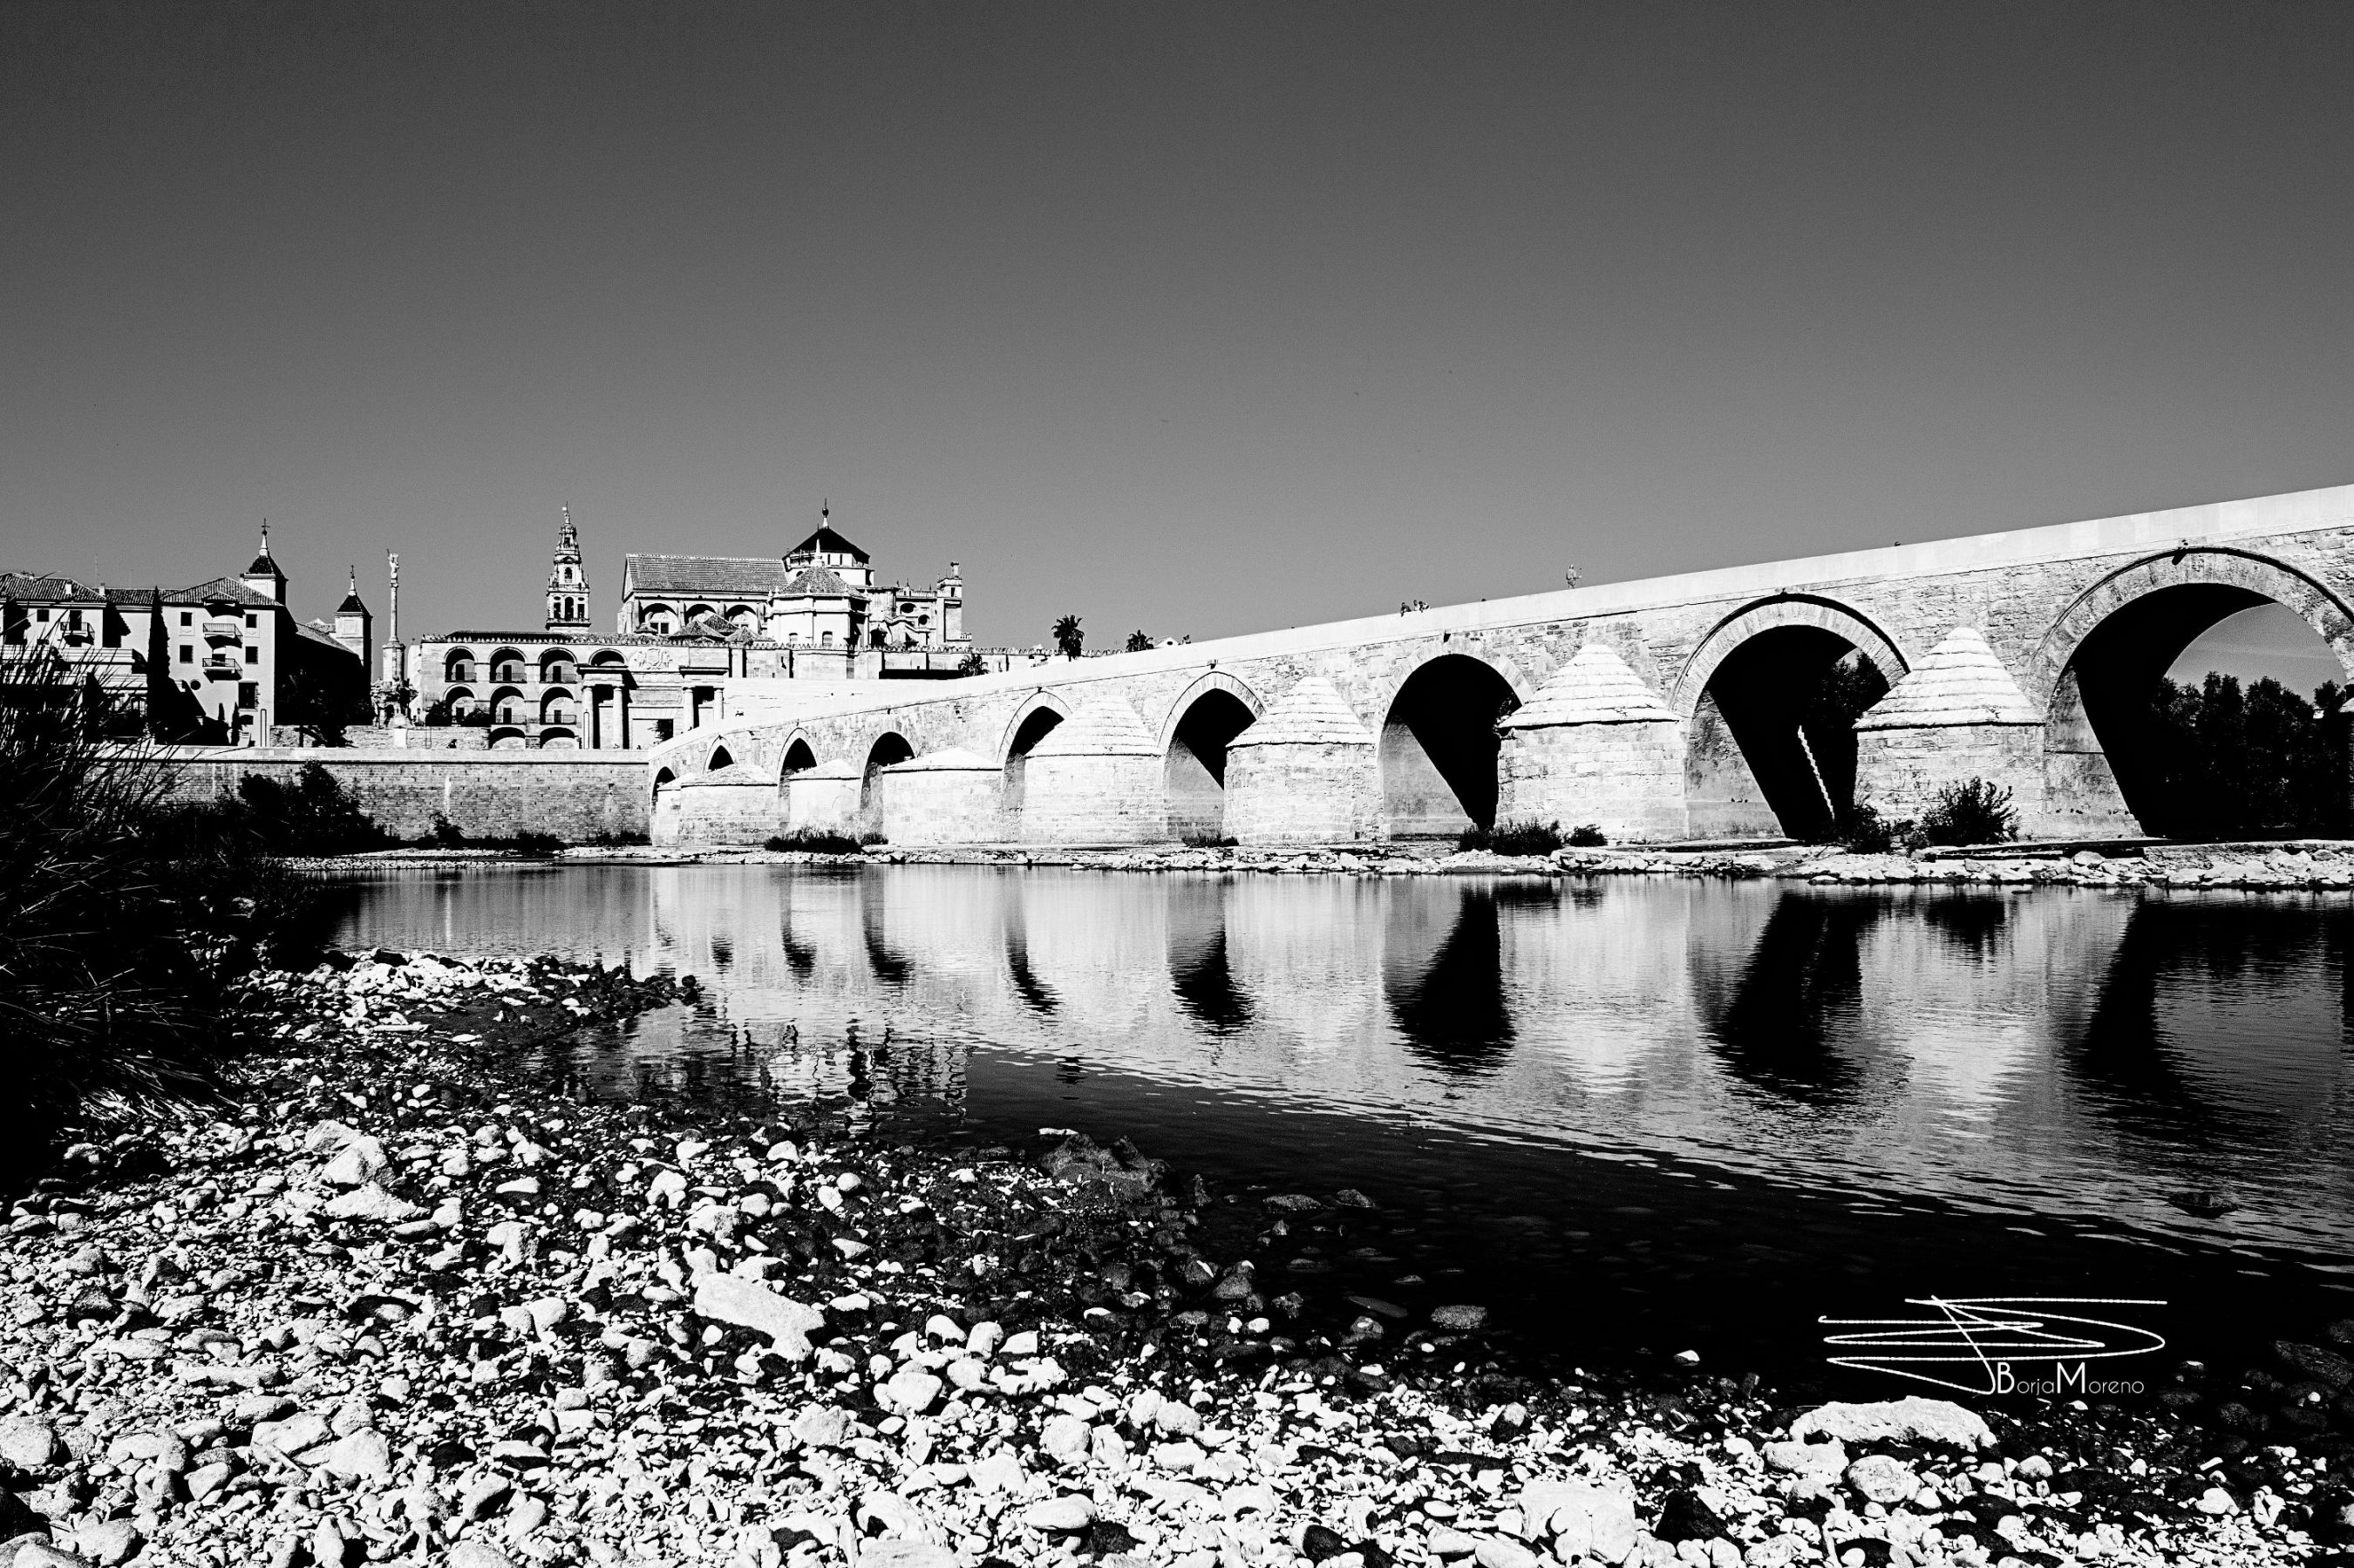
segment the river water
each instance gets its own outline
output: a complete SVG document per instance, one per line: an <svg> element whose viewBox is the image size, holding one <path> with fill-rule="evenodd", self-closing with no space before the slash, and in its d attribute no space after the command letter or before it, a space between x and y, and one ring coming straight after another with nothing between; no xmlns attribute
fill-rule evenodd
<svg viewBox="0 0 2354 1568"><path fill-rule="evenodd" d="M1382 1208L1351 1240L1292 1266L1410 1308L1476 1298L1528 1341L1819 1369L1824 1319L1903 1312L1907 1298L2032 1295L2146 1298L2126 1316L2201 1354L2354 1310L2354 1124L2346 1055L2354 903L2343 897L2030 889L1855 890L1744 882L1119 874L971 867L602 867L396 870L357 883L341 938L347 946L569 956L697 976L705 999L578 1037L564 1063L602 1093L686 1095L823 1107L875 1131L983 1143L1034 1141L1042 1127L1124 1137L1228 1187L1371 1194Z"/></svg>

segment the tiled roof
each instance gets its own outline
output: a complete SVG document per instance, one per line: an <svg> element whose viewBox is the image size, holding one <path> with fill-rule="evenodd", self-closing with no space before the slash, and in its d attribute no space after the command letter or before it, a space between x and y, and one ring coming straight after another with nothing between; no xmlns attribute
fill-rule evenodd
<svg viewBox="0 0 2354 1568"><path fill-rule="evenodd" d="M808 568L793 577L782 592L790 596L864 597L834 573L825 568Z"/></svg>
<svg viewBox="0 0 2354 1568"><path fill-rule="evenodd" d="M868 554L828 524L822 527L800 544L789 555L830 554L848 554L862 564L871 560Z"/></svg>
<svg viewBox="0 0 2354 1568"><path fill-rule="evenodd" d="M1518 729L1567 725L1676 722L1676 716L1613 648L1601 641L1589 641L1580 647L1568 662L1541 686L1530 702L1502 721L1506 727Z"/></svg>
<svg viewBox="0 0 2354 1568"><path fill-rule="evenodd" d="M1158 755L1161 751L1134 709L1124 698L1106 694L1088 702L1075 715L1054 727L1028 754L1033 758L1066 756Z"/></svg>
<svg viewBox="0 0 2354 1568"><path fill-rule="evenodd" d="M1858 731L1965 725L2036 725L2041 720L1978 628L1957 626L1855 723Z"/></svg>
<svg viewBox="0 0 2354 1568"><path fill-rule="evenodd" d="M782 588L790 575L782 560L776 557L730 557L631 554L625 557L625 575L631 594L642 595L764 598Z"/></svg>
<svg viewBox="0 0 2354 1568"><path fill-rule="evenodd" d="M633 647L654 647L708 644L709 639L639 633L595 635L578 635L560 631L461 630L417 638L418 644L557 644L586 649ZM764 648L783 646L767 639L752 639L745 645Z"/></svg>
<svg viewBox="0 0 2354 1568"><path fill-rule="evenodd" d="M1270 745L1313 745L1374 746L1375 739L1333 684L1322 676L1312 675L1302 678L1280 699L1229 743L1229 749Z"/></svg>
<svg viewBox="0 0 2354 1568"><path fill-rule="evenodd" d="M236 577L223 577L165 594L168 599L198 600L226 600L246 604L277 606L279 602L270 596L253 589Z"/></svg>

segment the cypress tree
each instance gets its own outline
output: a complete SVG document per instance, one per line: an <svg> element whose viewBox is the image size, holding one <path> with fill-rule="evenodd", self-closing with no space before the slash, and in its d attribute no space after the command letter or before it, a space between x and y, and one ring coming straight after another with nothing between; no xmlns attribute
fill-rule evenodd
<svg viewBox="0 0 2354 1568"><path fill-rule="evenodd" d="M150 737L160 743L169 740L169 712L175 691L168 661L169 652L164 623L164 609L159 588L151 589L145 676L145 714Z"/></svg>

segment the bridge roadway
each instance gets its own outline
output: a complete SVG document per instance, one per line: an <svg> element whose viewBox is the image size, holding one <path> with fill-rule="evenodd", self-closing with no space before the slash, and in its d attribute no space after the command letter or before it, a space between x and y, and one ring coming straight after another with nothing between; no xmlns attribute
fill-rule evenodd
<svg viewBox="0 0 2354 1568"><path fill-rule="evenodd" d="M1597 825L1613 842L1824 832L1852 800L1893 819L1917 817L1941 787L1978 777L2010 788L2030 836L2091 837L2137 833L2156 800L2158 758L2147 695L2184 647L2227 615L2272 600L2298 613L2354 677L2354 485L1519 597L1041 665L976 677L803 694L780 681L731 691L733 716L648 753L651 816L657 842L753 842L797 827L881 834L896 844L1120 844L1231 837L1250 845L1445 836L1504 820Z"/></svg>

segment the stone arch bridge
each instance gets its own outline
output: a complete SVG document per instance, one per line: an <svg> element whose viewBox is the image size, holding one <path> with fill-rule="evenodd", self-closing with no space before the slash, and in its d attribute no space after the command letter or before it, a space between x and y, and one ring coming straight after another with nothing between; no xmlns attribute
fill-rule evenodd
<svg viewBox="0 0 2354 1568"><path fill-rule="evenodd" d="M1851 799L1893 819L1916 816L1942 785L1981 777L2010 787L2029 835L2064 838L2137 834L2155 784L2147 693L2189 642L2226 616L2269 600L2296 610L2354 673L2354 486L1384 615L935 683L877 683L856 693L796 694L789 682L734 694L738 717L681 736L649 754L648 779L657 842L750 843L795 828L880 833L896 844L1098 845L1232 838L1249 845L1445 836L1502 820L1597 825L1613 842L1822 833Z"/></svg>

